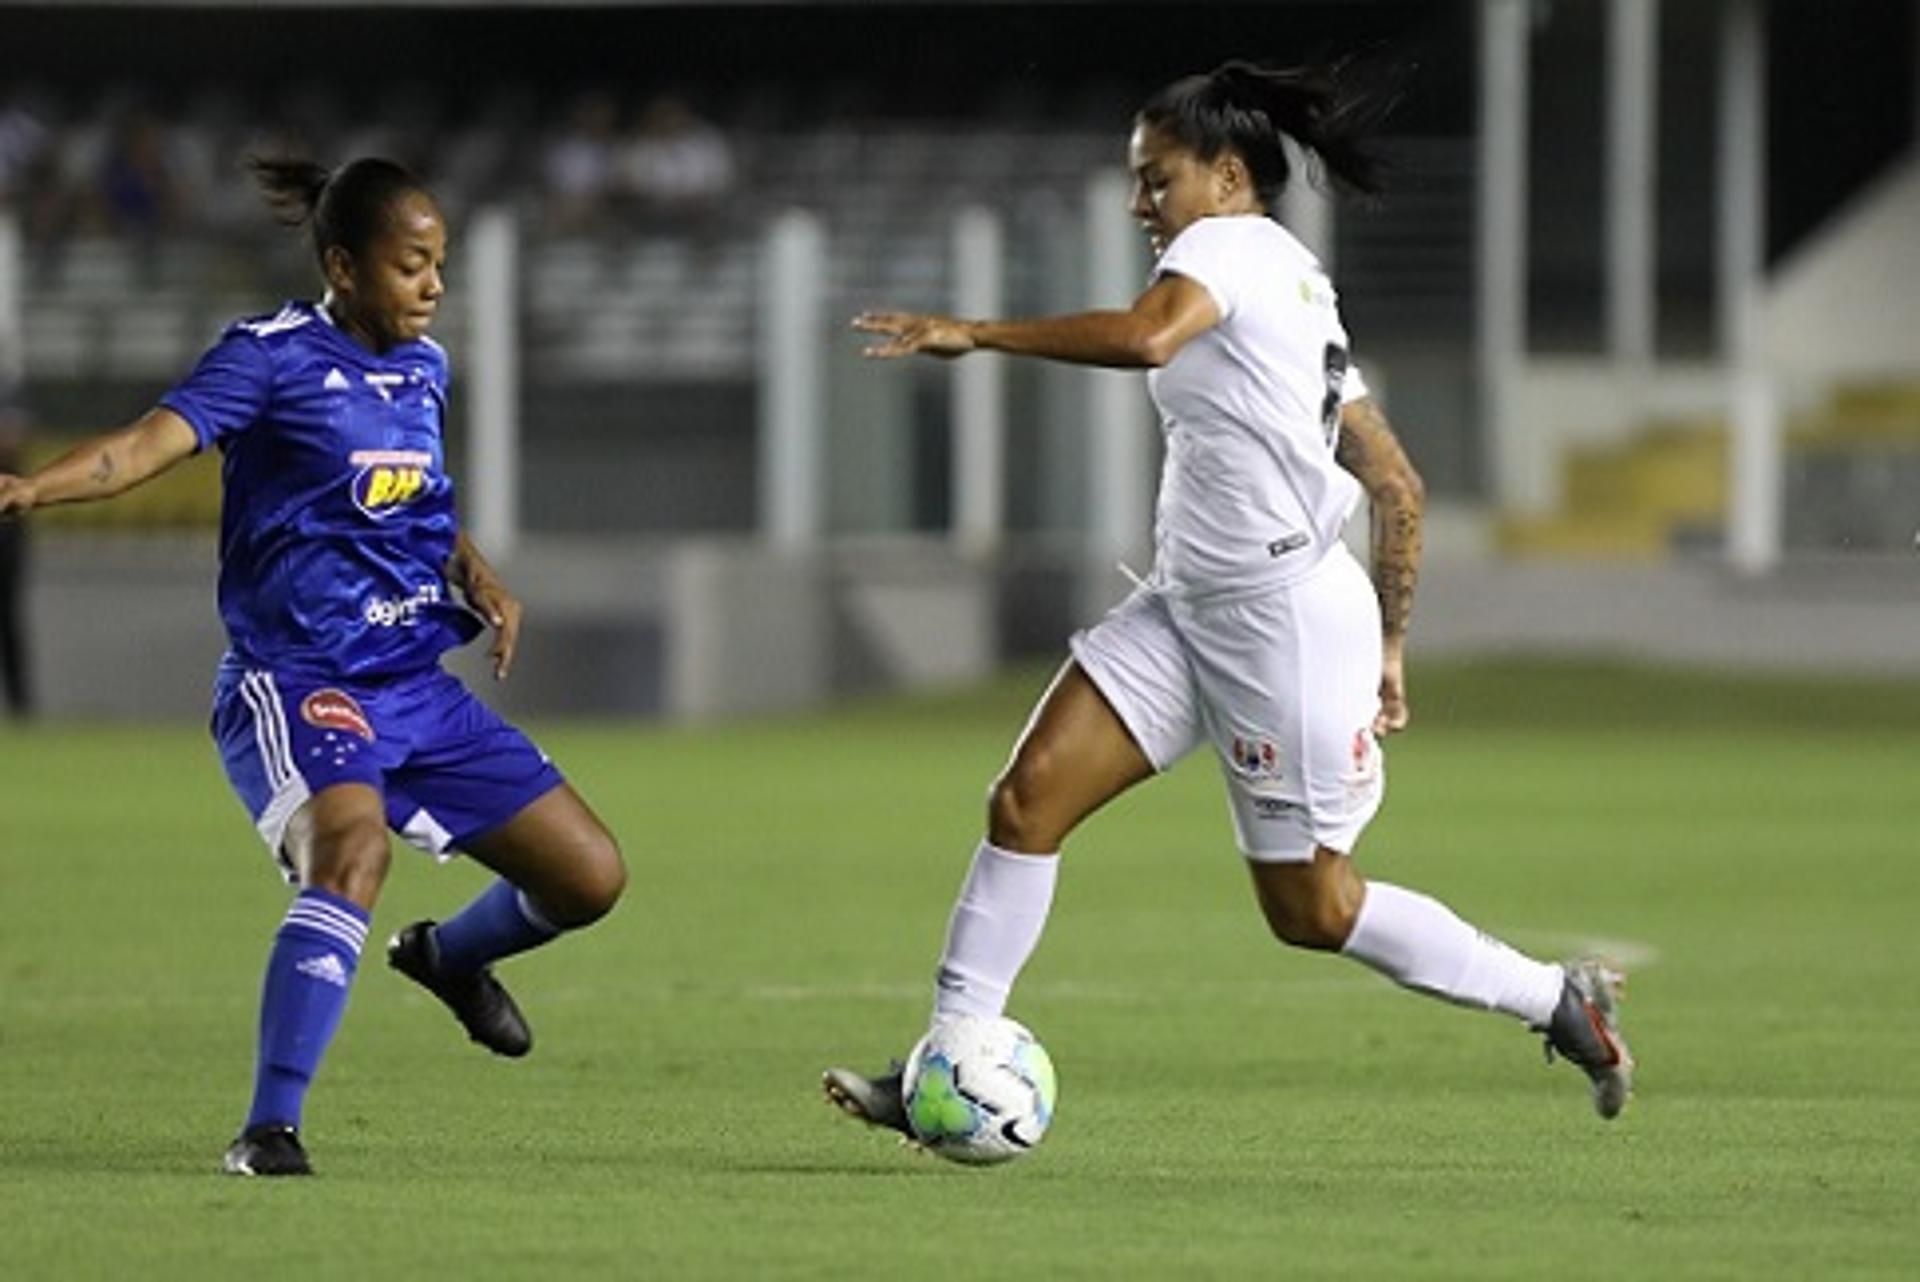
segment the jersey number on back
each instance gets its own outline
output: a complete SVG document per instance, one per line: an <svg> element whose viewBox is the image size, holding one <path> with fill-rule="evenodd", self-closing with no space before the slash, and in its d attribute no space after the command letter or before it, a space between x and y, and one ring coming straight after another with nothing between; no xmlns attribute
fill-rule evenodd
<svg viewBox="0 0 1920 1282"><path fill-rule="evenodd" d="M1337 343L1329 342L1323 350L1323 366L1326 383L1326 391L1321 408L1323 429L1329 450L1335 449L1337 445L1345 378L1349 365L1349 352Z"/></svg>

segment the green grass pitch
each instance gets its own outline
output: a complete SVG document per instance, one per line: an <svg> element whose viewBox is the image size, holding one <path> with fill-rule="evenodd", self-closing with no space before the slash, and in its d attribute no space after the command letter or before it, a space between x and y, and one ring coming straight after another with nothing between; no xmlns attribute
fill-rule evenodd
<svg viewBox="0 0 1920 1282"><path fill-rule="evenodd" d="M983 794L1044 674L1029 672L977 693L709 729L539 725L539 736L624 840L634 874L627 902L596 930L503 968L539 1038L529 1060L498 1062L468 1044L450 1019L371 955L308 1110L313 1181L237 1181L214 1173L248 1095L258 969L285 898L197 726L0 730L0 1271L8 1277L789 1277L1912 1278L1920 1264L1920 810L1920 693L1913 688L1540 665L1416 669L1414 729L1391 743L1389 804L1360 850L1363 871L1436 893L1475 923L1545 955L1603 941L1635 966L1625 1024L1643 1063L1636 1102L1616 1125L1592 1116L1582 1079L1509 1022L1412 997L1342 960L1290 952L1266 938L1238 864L1214 766L1197 758L1100 814L1070 845L1052 926L1013 1003L1059 1064L1062 1111L1045 1145L1013 1167L970 1171L909 1153L831 1112L816 1089L822 1065L883 1063L919 1032L944 918L980 824ZM373 935L464 902L481 875L400 851Z"/></svg>

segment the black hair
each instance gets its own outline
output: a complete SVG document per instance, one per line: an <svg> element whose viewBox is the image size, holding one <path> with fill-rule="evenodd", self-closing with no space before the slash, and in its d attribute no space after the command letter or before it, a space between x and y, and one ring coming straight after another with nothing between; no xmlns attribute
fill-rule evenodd
<svg viewBox="0 0 1920 1282"><path fill-rule="evenodd" d="M1392 102L1349 91L1340 83L1342 66L1271 68L1233 59L1206 73L1184 77L1156 92L1138 112L1137 122L1158 129L1208 163L1229 147L1245 161L1262 204L1272 211L1289 180L1292 167L1283 141L1289 138L1316 158L1324 173L1358 194L1375 197L1382 189L1382 163L1365 142Z"/></svg>
<svg viewBox="0 0 1920 1282"><path fill-rule="evenodd" d="M260 190L280 221L291 227L310 222L313 247L324 273L326 250L338 246L357 258L381 231L393 203L412 191L427 194L424 184L402 165L386 159L371 157L356 159L334 172L312 161L281 156L253 156L246 162Z"/></svg>

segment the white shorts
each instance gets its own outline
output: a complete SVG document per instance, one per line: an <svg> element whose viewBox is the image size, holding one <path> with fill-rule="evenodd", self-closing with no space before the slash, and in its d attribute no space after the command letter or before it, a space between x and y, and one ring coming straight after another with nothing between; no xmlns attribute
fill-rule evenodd
<svg viewBox="0 0 1920 1282"><path fill-rule="evenodd" d="M1383 801L1385 760L1371 728L1379 707L1382 643L1377 599L1367 575L1345 548L1336 546L1306 578L1256 596L1199 604L1150 585L1138 589L1097 624L1071 637L1070 653L1111 705L1155 770L1165 770L1204 740L1211 738L1225 777L1239 848L1250 860L1307 862L1318 845L1349 854Z"/></svg>

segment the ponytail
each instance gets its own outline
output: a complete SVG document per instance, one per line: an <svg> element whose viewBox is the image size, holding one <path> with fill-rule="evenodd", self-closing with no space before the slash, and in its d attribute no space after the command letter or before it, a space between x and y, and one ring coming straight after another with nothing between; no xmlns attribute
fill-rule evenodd
<svg viewBox="0 0 1920 1282"><path fill-rule="evenodd" d="M311 161L282 156L256 156L249 157L245 163L278 221L289 226L299 226L311 219L331 175L324 167Z"/></svg>
<svg viewBox="0 0 1920 1282"><path fill-rule="evenodd" d="M1389 104L1346 92L1339 82L1340 67L1267 68L1235 59L1208 73L1182 78L1156 93L1139 112L1138 120L1164 132L1206 162L1230 147L1246 162L1261 200L1271 210L1290 178L1292 166L1283 140L1289 139L1312 156L1327 175L1352 191L1372 197L1382 189L1382 164L1365 142Z"/></svg>
<svg viewBox="0 0 1920 1282"><path fill-rule="evenodd" d="M427 190L406 168L392 161L370 157L358 159L333 172L314 162L283 156L253 156L246 164L278 221L290 227L310 223L312 244L324 272L326 250L337 246L357 257L381 230L391 204L405 194Z"/></svg>

